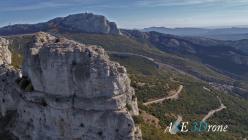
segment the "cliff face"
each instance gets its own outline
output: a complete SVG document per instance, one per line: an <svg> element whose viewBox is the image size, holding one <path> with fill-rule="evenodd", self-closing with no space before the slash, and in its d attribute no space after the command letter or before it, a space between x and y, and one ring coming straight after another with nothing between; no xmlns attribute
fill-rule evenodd
<svg viewBox="0 0 248 140"><path fill-rule="evenodd" d="M9 50L8 49L9 42L5 39L0 37L0 65L5 64L10 64L11 62L11 54Z"/></svg>
<svg viewBox="0 0 248 140"><path fill-rule="evenodd" d="M141 140L141 133L139 128L135 126L132 116L139 114L136 97L133 89L130 85L130 80L127 75L126 69L115 62L111 62L103 49L96 46L88 46L62 38L57 38L45 33L38 33L34 38L33 44L25 50L23 67L22 72L22 77L17 80L19 87L15 86L12 88L11 93L15 92L15 96L3 90L0 91L0 95L9 95L12 100L8 101L8 105L3 106L2 113L6 112L10 107L17 109L17 116L12 124L8 129L10 132L21 140L42 140L46 139L57 140L67 140L71 139L76 140ZM12 96L18 97L18 99L13 98ZM15 71L14 77L17 75Z"/></svg>
<svg viewBox="0 0 248 140"><path fill-rule="evenodd" d="M11 63L11 53L8 48L9 43L6 39L2 38L0 38L0 102L1 116L5 116L6 115L6 111L11 109L15 109L15 102L12 97L13 93L15 93L15 92L11 86L8 85L11 85L13 83L14 79L16 79L18 74L17 73L10 65Z"/></svg>
<svg viewBox="0 0 248 140"><path fill-rule="evenodd" d="M54 27L63 31L78 32L94 33L111 34L120 34L120 30L118 29L116 24L113 22L109 22L106 17L105 17L101 15L95 15L91 13L80 13L82 14L78 14L70 15L66 17L62 18L58 18L51 20L47 23L50 27Z"/></svg>
<svg viewBox="0 0 248 140"><path fill-rule="evenodd" d="M8 43L9 43L6 39L2 38L0 38L0 112L1 110L0 117L0 139L8 139L13 140L17 139L12 135L11 136L8 130L8 129L12 123L12 120L14 120L16 115L15 111L18 103L19 101L18 91L14 88L15 81L18 77L18 73L14 68L10 66L11 62L11 54L8 48Z"/></svg>

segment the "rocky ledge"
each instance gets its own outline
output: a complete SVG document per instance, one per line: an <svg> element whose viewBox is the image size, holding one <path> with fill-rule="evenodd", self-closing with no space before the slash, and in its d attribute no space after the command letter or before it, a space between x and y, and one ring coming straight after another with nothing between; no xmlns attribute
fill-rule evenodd
<svg viewBox="0 0 248 140"><path fill-rule="evenodd" d="M1 65L0 74L2 79L8 79L7 81L1 80L0 98L2 99L1 110L3 116L10 110L16 110L17 114L11 123L6 129L17 138L21 140L115 140L141 140L141 131L135 124L132 117L139 114L136 97L133 89L130 85L130 80L124 67L115 62L110 61L104 50L100 47L81 44L64 38L57 38L46 33L40 32L35 35L32 44L25 49L23 69L18 79L18 72L14 70L9 66Z"/></svg>

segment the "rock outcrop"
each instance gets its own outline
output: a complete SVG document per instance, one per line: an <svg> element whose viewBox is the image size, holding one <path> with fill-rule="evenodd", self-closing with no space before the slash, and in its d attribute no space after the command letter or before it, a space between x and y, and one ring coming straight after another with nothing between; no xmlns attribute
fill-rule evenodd
<svg viewBox="0 0 248 140"><path fill-rule="evenodd" d="M0 37L0 65L5 64L11 64L11 53L8 48L9 42L5 39Z"/></svg>
<svg viewBox="0 0 248 140"><path fill-rule="evenodd" d="M14 120L16 115L16 108L19 101L18 92L14 87L15 80L18 78L18 71L16 70L11 66L10 67L11 61L11 54L8 48L9 42L5 39L0 37L0 112L0 139L6 139L15 140L16 138L12 135L9 133L8 129L11 124L12 124L12 120Z"/></svg>
<svg viewBox="0 0 248 140"><path fill-rule="evenodd" d="M16 101L12 98L16 96L12 95L16 93L16 92L12 86L12 85L17 77L18 76L17 72L14 68L10 66L11 62L11 53L8 48L9 43L8 40L5 39L0 37L0 102L1 116L5 116L7 111L10 110L14 110L16 109L15 105Z"/></svg>
<svg viewBox="0 0 248 140"><path fill-rule="evenodd" d="M130 85L130 80L127 75L126 69L115 62L110 61L104 50L97 46L84 45L64 38L57 38L46 33L40 32L34 38L33 44L25 49L23 69L22 70L22 77L15 81L19 84L12 84L13 88L9 91L0 90L0 95L9 95L11 100L2 110L3 116L7 110L15 108L17 112L16 118L8 128L12 134L21 140L138 140L142 139L140 129L136 126L132 117L139 114L134 90ZM13 71L13 77L9 79L12 83L15 76L19 74ZM11 97L16 96L18 99Z"/></svg>
<svg viewBox="0 0 248 140"><path fill-rule="evenodd" d="M61 17L53 19L47 22L35 24L19 24L8 26L1 28L0 29L0 35L7 35L22 34L33 33L41 31L49 32L47 31L58 32L66 32L87 33L108 34L117 35L121 35L121 33L116 24L113 22L108 21L106 17L101 15L97 15L90 13L79 13L81 14L76 14L70 15L66 17Z"/></svg>
<svg viewBox="0 0 248 140"><path fill-rule="evenodd" d="M0 65L0 106L1 116L4 117L6 116L7 112L12 110L12 111L16 110L17 105L19 101L18 92L13 84L15 84L15 80L18 79L18 71L16 70L12 67L8 65Z"/></svg>

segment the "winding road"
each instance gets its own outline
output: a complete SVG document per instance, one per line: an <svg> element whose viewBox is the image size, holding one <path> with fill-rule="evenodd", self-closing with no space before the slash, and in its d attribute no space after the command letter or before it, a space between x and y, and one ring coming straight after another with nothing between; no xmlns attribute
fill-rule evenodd
<svg viewBox="0 0 248 140"><path fill-rule="evenodd" d="M222 102L221 99L217 96L218 99L220 103L220 107L216 109L212 110L210 110L206 116L202 119L202 122L206 122L205 121L216 113L222 111L222 110L227 108L226 107Z"/></svg>
<svg viewBox="0 0 248 140"><path fill-rule="evenodd" d="M179 98L179 94L180 94L183 88L183 85L179 85L179 87L177 91L172 95L159 99L151 101L144 103L142 104L146 106L149 105L159 103L164 102L162 101L167 100L178 99Z"/></svg>

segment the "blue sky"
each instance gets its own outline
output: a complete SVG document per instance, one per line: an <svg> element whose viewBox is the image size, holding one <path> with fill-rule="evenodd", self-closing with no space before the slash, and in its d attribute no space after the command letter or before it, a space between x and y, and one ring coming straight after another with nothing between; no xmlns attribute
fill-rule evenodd
<svg viewBox="0 0 248 140"><path fill-rule="evenodd" d="M85 12L91 12L104 15L112 21L117 22L118 26L122 28L140 28L152 26L179 27L224 27L248 25L248 0L0 0L0 26L19 23L34 23L46 21L55 17L62 16L66 16L70 14Z"/></svg>

